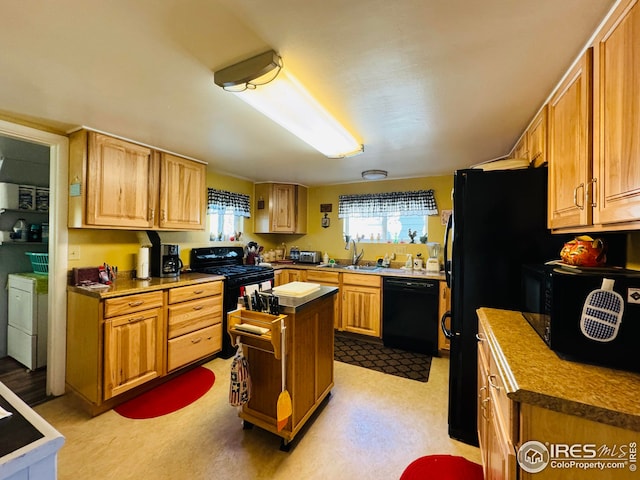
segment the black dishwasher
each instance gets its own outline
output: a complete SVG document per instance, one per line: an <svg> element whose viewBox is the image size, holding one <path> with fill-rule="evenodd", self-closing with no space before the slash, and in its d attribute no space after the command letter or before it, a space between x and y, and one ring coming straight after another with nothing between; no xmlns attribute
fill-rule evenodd
<svg viewBox="0 0 640 480"><path fill-rule="evenodd" d="M383 277L383 327L382 338L385 346L421 353L433 355L438 355L438 336L439 280L392 277Z"/></svg>

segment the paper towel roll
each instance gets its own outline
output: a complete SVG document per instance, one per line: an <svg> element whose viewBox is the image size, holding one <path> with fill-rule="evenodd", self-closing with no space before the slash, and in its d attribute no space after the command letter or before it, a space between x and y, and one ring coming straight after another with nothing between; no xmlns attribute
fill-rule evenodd
<svg viewBox="0 0 640 480"><path fill-rule="evenodd" d="M149 279L149 247L141 247L139 250L137 263L136 278L141 279Z"/></svg>

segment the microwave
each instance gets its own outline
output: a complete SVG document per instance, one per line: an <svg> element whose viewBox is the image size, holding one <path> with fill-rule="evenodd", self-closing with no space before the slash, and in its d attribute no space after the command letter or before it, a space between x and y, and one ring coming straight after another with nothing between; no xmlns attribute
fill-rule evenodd
<svg viewBox="0 0 640 480"><path fill-rule="evenodd" d="M521 308L522 314L547 345L562 358L569 360L632 371L640 373L640 356L637 349L640 344L640 271L635 271L612 268L574 268L555 265L524 265L522 269L522 295ZM588 335L589 330L581 327L584 306L591 292L601 289L605 278L613 281L613 291L618 293L622 298L622 315L619 321L612 321L618 327L615 335L607 335L605 339L595 339Z"/></svg>

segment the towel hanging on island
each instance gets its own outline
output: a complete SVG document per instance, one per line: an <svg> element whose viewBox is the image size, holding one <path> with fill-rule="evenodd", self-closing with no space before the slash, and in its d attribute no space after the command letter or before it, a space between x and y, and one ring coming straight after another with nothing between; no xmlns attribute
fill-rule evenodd
<svg viewBox="0 0 640 480"><path fill-rule="evenodd" d="M241 406L250 401L251 395L251 379L249 373L247 358L243 354L242 344L238 341L238 349L232 361L231 368L229 400L230 404L237 407Z"/></svg>

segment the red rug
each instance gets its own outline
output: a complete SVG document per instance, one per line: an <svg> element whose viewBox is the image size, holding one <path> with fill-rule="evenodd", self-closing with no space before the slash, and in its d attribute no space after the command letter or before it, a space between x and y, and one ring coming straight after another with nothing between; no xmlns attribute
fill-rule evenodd
<svg viewBox="0 0 640 480"><path fill-rule="evenodd" d="M215 374L209 369L199 366L164 383L114 408L116 412L127 418L136 419L143 419L152 418L168 414L178 410L192 403L204 395L213 385L215 381Z"/></svg>
<svg viewBox="0 0 640 480"><path fill-rule="evenodd" d="M399 480L426 480L430 479L437 480L483 480L483 467L462 457L447 455L431 455L422 457L414 461L406 468Z"/></svg>

